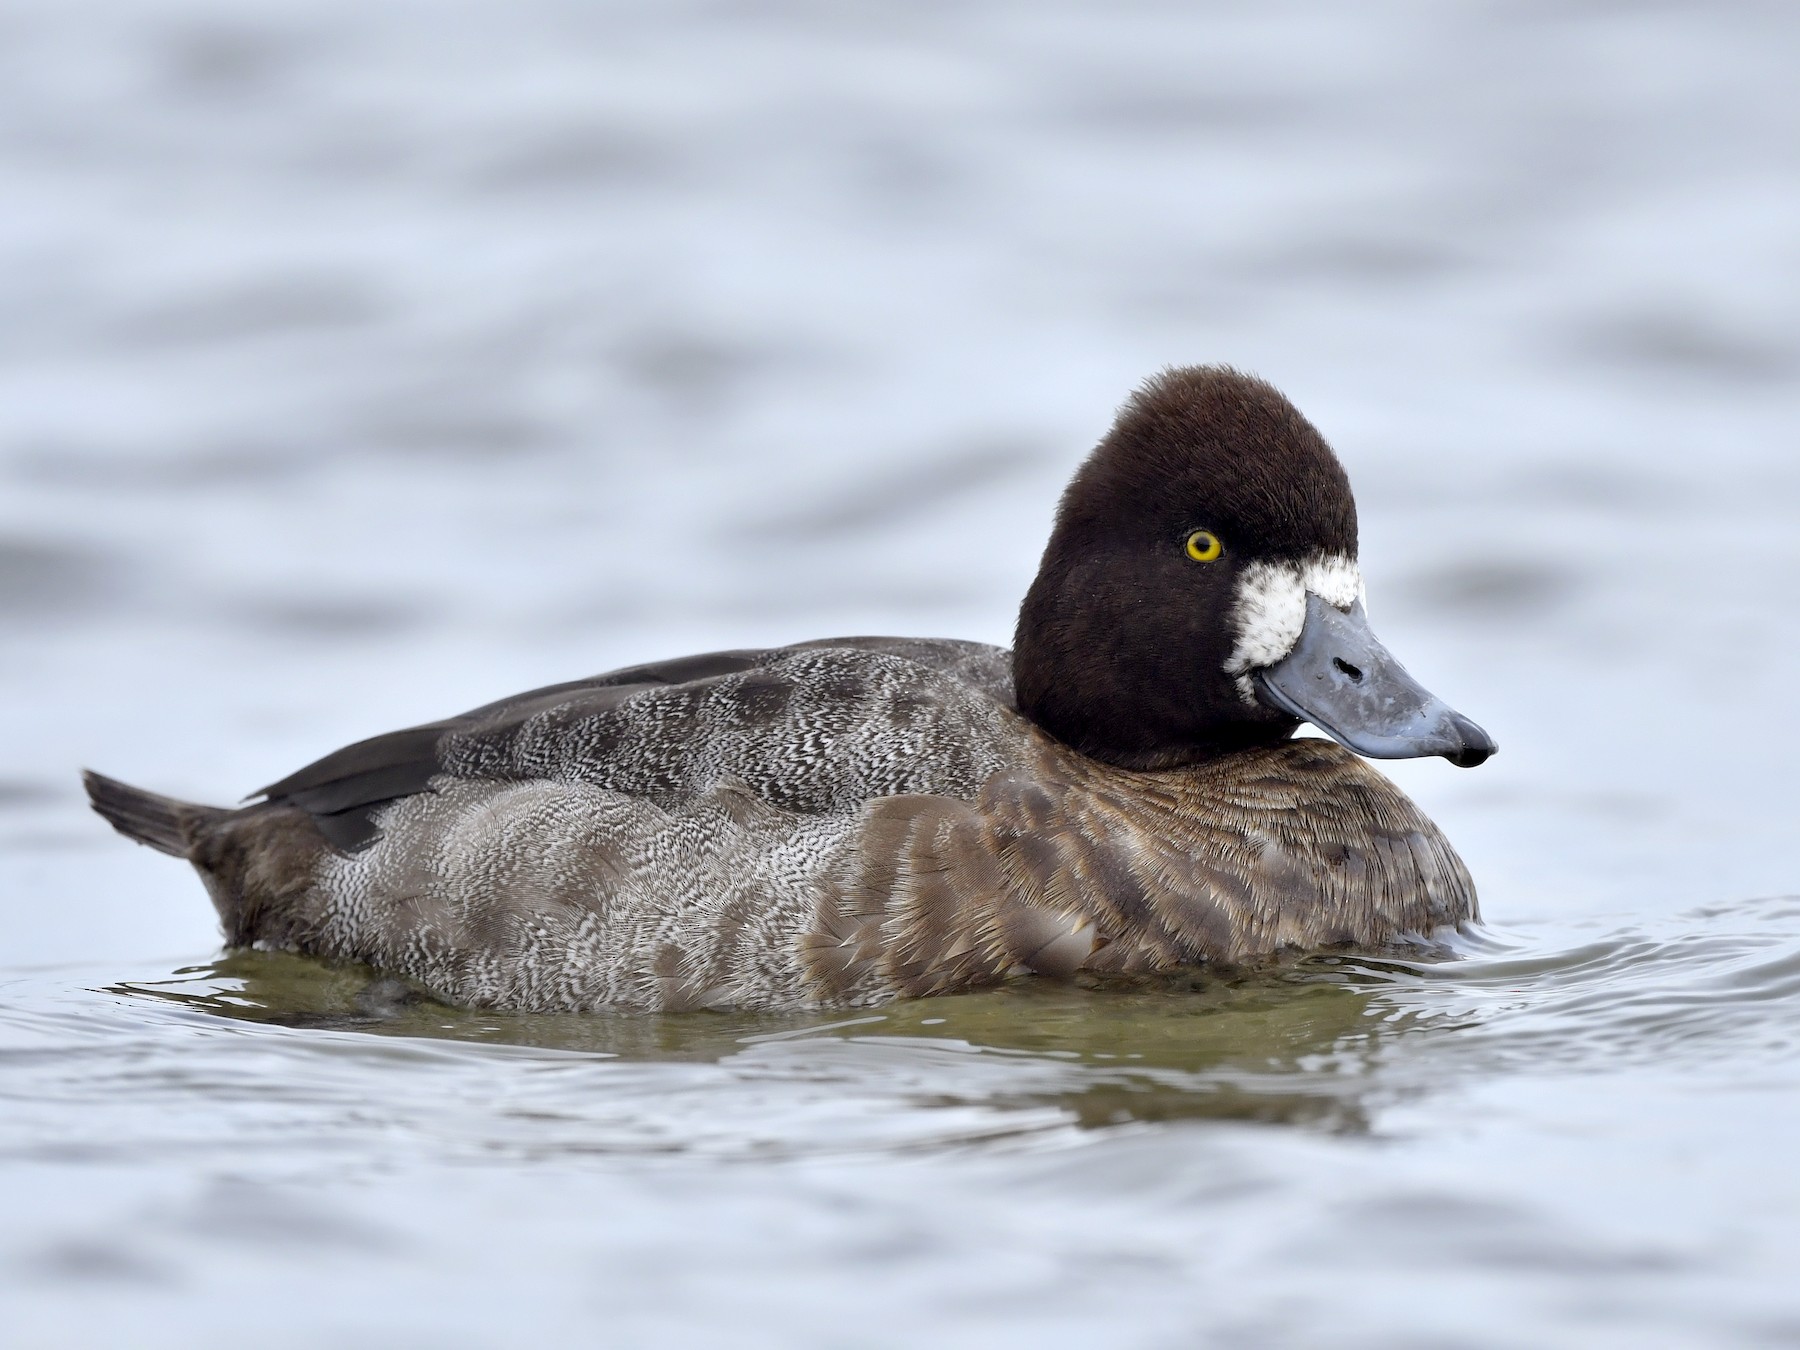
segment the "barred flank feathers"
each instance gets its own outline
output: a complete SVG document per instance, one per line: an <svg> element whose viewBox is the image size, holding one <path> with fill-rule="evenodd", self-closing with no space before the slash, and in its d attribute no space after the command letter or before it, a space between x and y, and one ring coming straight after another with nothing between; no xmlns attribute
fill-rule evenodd
<svg viewBox="0 0 1800 1350"><path fill-rule="evenodd" d="M83 771L83 780L93 809L127 837L175 857L189 858L197 832L227 814L223 809L195 804L152 793L90 771Z"/></svg>

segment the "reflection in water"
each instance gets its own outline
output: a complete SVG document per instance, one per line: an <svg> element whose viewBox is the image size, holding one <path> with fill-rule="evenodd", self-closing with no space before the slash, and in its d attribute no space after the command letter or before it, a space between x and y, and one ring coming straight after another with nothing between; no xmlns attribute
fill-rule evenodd
<svg viewBox="0 0 1800 1350"><path fill-rule="evenodd" d="M880 1077L900 1062L949 1064L975 1055L1006 1064L997 1074L923 1074L902 1095L916 1107L979 1107L1004 1112L1054 1112L1055 1124L1092 1128L1181 1119L1229 1119L1358 1132L1370 1129L1369 1105L1387 1088L1371 1069L1384 1043L1444 1020L1440 1013L1384 1006L1379 965L1320 958L1287 970L1230 979L1179 978L1153 988L1090 990L1032 980L984 992L893 1005L856 1014L546 1015L447 1008L363 967L334 967L287 954L240 951L167 980L123 983L108 992L149 997L234 1020L273 1026L524 1047L635 1061L706 1063L755 1073L778 1054L787 1069L824 1092Z"/></svg>
<svg viewBox="0 0 1800 1350"><path fill-rule="evenodd" d="M1446 962L1314 956L1289 968L1231 978L1190 975L1149 987L1092 990L1035 979L977 993L895 1004L856 1014L697 1013L656 1015L530 1014L447 1008L376 972L283 954L240 951L166 979L118 984L107 991L242 1023L309 1034L269 1048L297 1054L327 1031L435 1043L473 1069L508 1048L593 1070L537 1097L530 1110L584 1123L583 1148L598 1151L684 1148L676 1118L696 1110L717 1120L692 1146L704 1152L898 1149L1180 1120L1222 1120L1289 1125L1320 1132L1382 1135L1391 1109L1512 1072L1585 1073L1626 1064L1707 1066L1729 1056L1781 1054L1789 1033L1780 1009L1800 1000L1800 901L1781 899L1690 915L1657 931L1621 931L1562 949L1477 932L1461 941L1464 957ZM734 1092L758 1097L778 1083L793 1117L734 1127L727 1101ZM877 1100L894 1128L860 1124L846 1134L830 1109L808 1123L807 1111Z"/></svg>

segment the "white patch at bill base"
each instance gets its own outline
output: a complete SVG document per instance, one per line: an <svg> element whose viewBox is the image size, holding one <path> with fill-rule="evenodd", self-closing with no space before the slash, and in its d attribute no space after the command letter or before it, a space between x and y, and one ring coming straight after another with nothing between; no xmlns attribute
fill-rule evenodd
<svg viewBox="0 0 1800 1350"><path fill-rule="evenodd" d="M1230 618L1238 639L1224 669L1235 678L1246 704L1257 703L1250 673L1278 662L1293 650L1305 623L1307 594L1316 594L1333 606L1346 611L1363 598L1364 586L1356 561L1340 555L1326 555L1304 560L1252 562L1241 574Z"/></svg>

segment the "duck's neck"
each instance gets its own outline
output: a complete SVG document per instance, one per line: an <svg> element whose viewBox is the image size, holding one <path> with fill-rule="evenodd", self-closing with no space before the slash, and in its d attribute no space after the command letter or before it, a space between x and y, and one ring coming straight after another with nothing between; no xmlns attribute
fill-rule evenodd
<svg viewBox="0 0 1800 1350"><path fill-rule="evenodd" d="M1200 609L1180 622L1091 593L1079 578L1040 573L1021 609L1012 658L1016 701L1020 712L1057 740L1107 764L1138 770L1165 769L1287 740L1300 723L1277 711L1246 703L1235 681L1223 671L1228 654L1225 617Z"/></svg>

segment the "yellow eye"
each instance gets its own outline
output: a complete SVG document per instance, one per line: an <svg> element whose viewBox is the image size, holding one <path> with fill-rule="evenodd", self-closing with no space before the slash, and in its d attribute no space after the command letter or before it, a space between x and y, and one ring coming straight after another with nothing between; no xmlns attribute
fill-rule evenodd
<svg viewBox="0 0 1800 1350"><path fill-rule="evenodd" d="M1222 543L1215 534L1201 529L1189 535L1186 542L1186 552L1191 559L1198 562L1210 562L1220 557L1222 553Z"/></svg>

